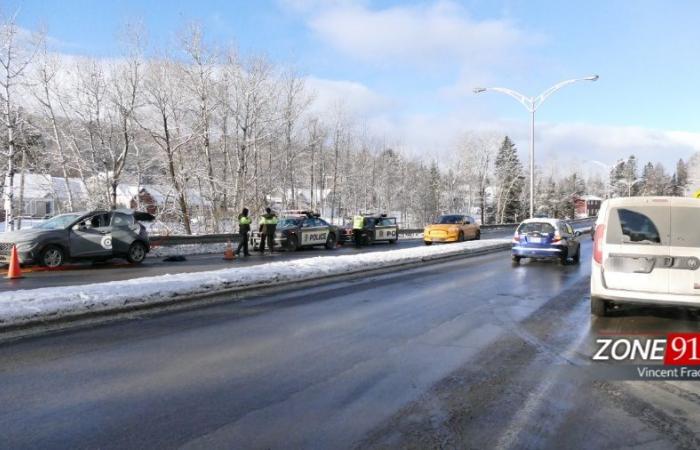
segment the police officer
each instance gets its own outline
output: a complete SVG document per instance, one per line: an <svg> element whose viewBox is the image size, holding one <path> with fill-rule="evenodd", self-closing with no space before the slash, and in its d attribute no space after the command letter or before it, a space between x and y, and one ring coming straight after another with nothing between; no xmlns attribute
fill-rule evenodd
<svg viewBox="0 0 700 450"><path fill-rule="evenodd" d="M265 213L262 217L260 223L261 227L261 231L260 252L264 253L266 239L271 253L274 251L274 241L277 222L278 222L276 214L272 212L271 208L267 207Z"/></svg>
<svg viewBox="0 0 700 450"><path fill-rule="evenodd" d="M248 246L250 227L252 221L249 215L249 211L247 208L243 208L242 212L238 215L239 228L239 232L241 239L238 245L236 252L239 256L242 249L245 256L250 256Z"/></svg>
<svg viewBox="0 0 700 450"><path fill-rule="evenodd" d="M361 247L362 233L364 226L364 217L361 215L355 215L353 218L353 237L356 249Z"/></svg>

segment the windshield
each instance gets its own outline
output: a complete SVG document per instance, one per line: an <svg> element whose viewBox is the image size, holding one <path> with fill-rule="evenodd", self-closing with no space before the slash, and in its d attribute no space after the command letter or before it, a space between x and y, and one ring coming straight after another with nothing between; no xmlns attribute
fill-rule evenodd
<svg viewBox="0 0 700 450"><path fill-rule="evenodd" d="M284 228L297 227L301 225L302 219L300 218L284 218L279 221L277 225L277 228Z"/></svg>
<svg viewBox="0 0 700 450"><path fill-rule="evenodd" d="M443 215L438 218L436 222L438 224L457 224L461 223L462 219L462 217L458 215Z"/></svg>
<svg viewBox="0 0 700 450"><path fill-rule="evenodd" d="M79 214L63 214L54 217L40 224L33 227L35 229L56 230L60 229L64 229L76 220L82 216Z"/></svg>

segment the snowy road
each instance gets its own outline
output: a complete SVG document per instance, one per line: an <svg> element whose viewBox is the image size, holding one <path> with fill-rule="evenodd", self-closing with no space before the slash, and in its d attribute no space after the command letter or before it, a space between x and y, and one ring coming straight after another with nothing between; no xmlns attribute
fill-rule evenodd
<svg viewBox="0 0 700 450"><path fill-rule="evenodd" d="M649 448L697 447L700 388L691 383L591 382L588 363L592 336L601 331L698 330L693 316L637 310L633 315L594 320L589 317L587 297L590 264L563 267L550 263L527 263L512 268L507 251L331 286L119 322L0 345L0 448L102 448L147 447L225 448L474 447L580 447L582 442L591 447L645 446ZM584 262L590 258L591 241L583 240Z"/></svg>

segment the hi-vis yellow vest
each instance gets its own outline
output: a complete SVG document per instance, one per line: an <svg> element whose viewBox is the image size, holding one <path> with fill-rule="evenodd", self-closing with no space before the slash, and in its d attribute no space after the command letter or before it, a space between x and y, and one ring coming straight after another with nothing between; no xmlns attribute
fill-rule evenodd
<svg viewBox="0 0 700 450"><path fill-rule="evenodd" d="M353 229L362 229L364 225L364 217L359 215L353 217Z"/></svg>

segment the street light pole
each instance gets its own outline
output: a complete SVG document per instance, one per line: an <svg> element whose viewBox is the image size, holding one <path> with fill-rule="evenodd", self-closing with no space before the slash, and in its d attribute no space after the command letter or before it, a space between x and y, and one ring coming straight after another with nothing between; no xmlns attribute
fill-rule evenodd
<svg viewBox="0 0 700 450"><path fill-rule="evenodd" d="M597 74L589 77L566 80L558 83L552 86L535 97L529 97L511 89L499 87L487 87L489 88L480 87L474 88L473 93L478 94L488 91L493 91L502 93L510 96L523 105L530 113L531 117L530 150L529 154L530 188L530 218L534 217L534 142L535 120L535 113L538 107L551 95L558 90L567 85L580 81L596 81L599 77Z"/></svg>
<svg viewBox="0 0 700 450"><path fill-rule="evenodd" d="M530 182L530 196L529 215L530 219L534 217L534 158L535 132L535 111L534 108L531 112L531 119L530 142L529 162Z"/></svg>

